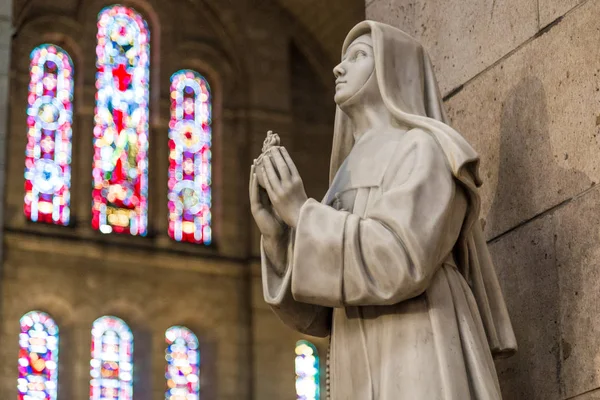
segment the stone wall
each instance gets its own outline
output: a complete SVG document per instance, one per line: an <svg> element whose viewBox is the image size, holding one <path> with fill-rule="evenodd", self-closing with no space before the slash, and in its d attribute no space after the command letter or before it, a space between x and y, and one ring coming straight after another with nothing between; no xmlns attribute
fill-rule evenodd
<svg viewBox="0 0 600 400"><path fill-rule="evenodd" d="M504 398L529 400L596 399L600 394L600 290L600 238L598 206L600 202L600 189L596 184L600 178L600 27L600 2L592 0L520 0L486 1L366 0L366 17L392 24L421 40L430 52L453 125L471 142L481 155L484 185L482 189L485 230L508 304L520 347L517 356L497 363Z"/></svg>
<svg viewBox="0 0 600 400"><path fill-rule="evenodd" d="M165 399L165 330L174 325L185 325L198 336L201 354L201 389L204 397L216 399L247 399L250 395L248 386L251 370L249 325L248 290L243 268L235 263L195 263L186 258L144 253L130 249L117 250L92 244L75 245L59 240L44 239L33 242L25 234L19 238L9 234L5 259L3 285L3 327L1 338L3 345L0 350L0 399L16 398L19 318L28 311L39 310L50 313L60 328L59 369L59 398L69 399L84 398L89 394L91 327L94 321L104 315L114 315L124 320L132 330L134 337L134 399Z"/></svg>

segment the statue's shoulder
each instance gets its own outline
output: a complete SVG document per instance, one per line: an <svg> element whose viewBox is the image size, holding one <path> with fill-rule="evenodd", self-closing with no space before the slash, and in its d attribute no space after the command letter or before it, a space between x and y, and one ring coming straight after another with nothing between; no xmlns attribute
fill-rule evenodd
<svg viewBox="0 0 600 400"><path fill-rule="evenodd" d="M403 139L404 144L420 150L422 151L443 154L443 150L433 134L421 128L413 128L406 132L406 133L402 139Z"/></svg>
<svg viewBox="0 0 600 400"><path fill-rule="evenodd" d="M416 168L429 171L444 171L448 170L445 153L433 134L421 128L415 128L406 132L400 136L396 135L396 139L397 143L390 146L394 153L385 171L386 181L396 180L398 176L410 175Z"/></svg>
<svg viewBox="0 0 600 400"><path fill-rule="evenodd" d="M393 156L388 158L393 162L390 168L399 167L401 164L412 163L415 157L430 157L436 159L440 157L444 157L444 153L440 145L433 135L425 130L420 128L414 128L400 134L387 135L391 139L386 141L385 145L380 147L382 152L393 153Z"/></svg>

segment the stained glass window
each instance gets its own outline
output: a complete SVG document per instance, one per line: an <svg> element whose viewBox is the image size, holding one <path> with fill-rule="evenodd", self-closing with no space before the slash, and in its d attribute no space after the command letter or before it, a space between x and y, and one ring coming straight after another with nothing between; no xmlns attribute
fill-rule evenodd
<svg viewBox="0 0 600 400"><path fill-rule="evenodd" d="M319 367L319 359L317 351L314 345L307 341L302 340L297 342L295 351L296 355L295 361L296 383L297 400L317 400L320 398Z"/></svg>
<svg viewBox="0 0 600 400"><path fill-rule="evenodd" d="M28 220L60 225L68 225L70 217L70 207L71 153L73 97L73 64L68 54L60 47L50 44L44 44L34 49L31 54L30 75L27 115L28 128L25 164L25 187L24 212Z"/></svg>
<svg viewBox="0 0 600 400"><path fill-rule="evenodd" d="M167 345L166 354L167 367L166 368L167 390L165 396L166 400L199 400L199 369L200 357L197 337L187 328L179 326L174 326L167 330L165 336Z"/></svg>
<svg viewBox="0 0 600 400"><path fill-rule="evenodd" d="M147 234L148 186L148 118L149 80L149 30L143 18L131 8L116 5L104 9L99 13L96 51L97 55L96 100L94 142L92 226L104 233L116 232L137 235Z"/></svg>
<svg viewBox="0 0 600 400"><path fill-rule="evenodd" d="M90 400L131 400L133 392L133 336L127 324L122 320L113 316L103 316L95 321L92 328Z"/></svg>
<svg viewBox="0 0 600 400"><path fill-rule="evenodd" d="M38 311L32 311L22 316L20 320L21 332L19 338L20 349L18 363L19 372L18 385L19 400L37 399L42 400L57 400L59 334L58 327L48 314Z"/></svg>
<svg viewBox="0 0 600 400"><path fill-rule="evenodd" d="M181 70L171 76L171 117L169 127L169 177L168 181L169 235L174 240L195 243L211 244L211 92L207 81L195 71Z"/></svg>

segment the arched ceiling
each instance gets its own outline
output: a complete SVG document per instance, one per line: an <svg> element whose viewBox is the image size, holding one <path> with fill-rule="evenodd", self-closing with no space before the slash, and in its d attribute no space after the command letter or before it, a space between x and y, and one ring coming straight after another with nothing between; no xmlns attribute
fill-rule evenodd
<svg viewBox="0 0 600 400"><path fill-rule="evenodd" d="M341 46L346 35L351 28L358 22L365 18L365 0L278 0L282 6L298 20L322 47L329 56L331 60L338 60L340 55Z"/></svg>

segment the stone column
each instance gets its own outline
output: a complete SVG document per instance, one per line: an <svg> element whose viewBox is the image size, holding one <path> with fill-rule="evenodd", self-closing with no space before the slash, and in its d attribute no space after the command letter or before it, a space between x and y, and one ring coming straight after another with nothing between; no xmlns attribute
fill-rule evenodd
<svg viewBox="0 0 600 400"><path fill-rule="evenodd" d="M0 0L0 226L3 228L0 231L0 243L3 243L4 211L4 197L6 154L6 142L8 127L8 120L9 81L10 65L11 45L13 29L12 24L12 0ZM0 246L0 263L3 263L3 246ZM0 264L0 274L2 270L2 264Z"/></svg>
<svg viewBox="0 0 600 400"><path fill-rule="evenodd" d="M486 1L366 0L366 17L398 27L420 40L430 53L453 126L470 142L481 155L482 195L482 217L487 221L485 231L509 309L519 345L518 355L496 362L504 399L589 400L600 395L600 371L597 367L600 350L600 321L598 316L600 279L600 238L598 205L600 201L600 190L596 184L600 179L600 32L598 25L600 2L589 0L524 0Z"/></svg>

